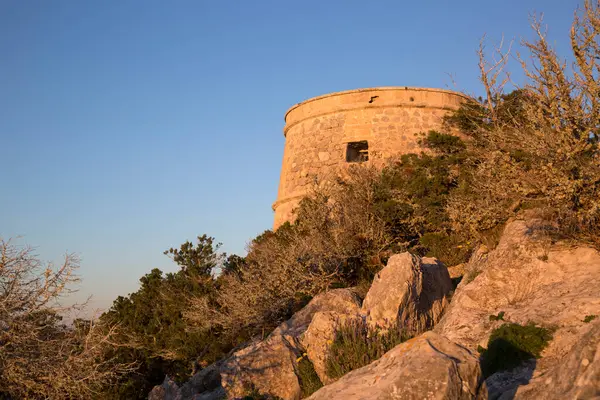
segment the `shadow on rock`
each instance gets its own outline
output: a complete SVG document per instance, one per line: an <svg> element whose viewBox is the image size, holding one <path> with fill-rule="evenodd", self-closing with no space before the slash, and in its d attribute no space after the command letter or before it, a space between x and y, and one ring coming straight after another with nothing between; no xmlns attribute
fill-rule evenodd
<svg viewBox="0 0 600 400"><path fill-rule="evenodd" d="M485 349L481 354L480 361L483 375L486 380L486 384L488 391L488 399L493 400L499 399L506 400L510 400L514 399L519 386L527 385L531 379L535 370L537 362L534 354L524 350L503 338L497 338L489 343L488 349Z"/></svg>

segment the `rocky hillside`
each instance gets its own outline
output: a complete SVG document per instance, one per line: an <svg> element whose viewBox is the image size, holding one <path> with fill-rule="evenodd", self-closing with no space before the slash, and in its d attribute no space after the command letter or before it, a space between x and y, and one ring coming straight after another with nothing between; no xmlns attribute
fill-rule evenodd
<svg viewBox="0 0 600 400"><path fill-rule="evenodd" d="M481 246L464 267L464 275L455 290L447 268L436 259L417 257L408 253L394 255L377 275L363 301L352 289L336 289L317 296L304 308L262 340L251 343L222 360L202 370L181 386L168 379L150 393L149 400L242 398L323 399L592 399L600 395L600 253L592 248L552 241L544 234L550 228L530 218L512 220L506 226L497 247L491 250ZM377 360L340 377L332 376L328 361L340 327L352 325L353 321L381 334L399 327L409 339L393 347Z"/></svg>

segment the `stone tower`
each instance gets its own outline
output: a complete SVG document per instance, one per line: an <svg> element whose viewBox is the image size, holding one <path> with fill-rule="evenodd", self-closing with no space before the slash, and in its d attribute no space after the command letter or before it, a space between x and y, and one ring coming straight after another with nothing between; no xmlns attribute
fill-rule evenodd
<svg viewBox="0 0 600 400"><path fill-rule="evenodd" d="M456 110L468 97L458 92L436 89L401 87L381 87L337 92L312 98L290 107L285 116L285 143L277 201L272 205L275 213L274 228L292 219L292 211L307 193L315 177L324 177L347 164L355 162L377 163L393 156L420 151L417 134L441 128L442 117L452 110Z"/></svg>

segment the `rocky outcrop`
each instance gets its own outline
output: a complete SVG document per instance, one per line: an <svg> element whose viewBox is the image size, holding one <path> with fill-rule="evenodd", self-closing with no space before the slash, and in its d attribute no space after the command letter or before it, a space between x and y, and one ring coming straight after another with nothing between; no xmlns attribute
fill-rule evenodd
<svg viewBox="0 0 600 400"><path fill-rule="evenodd" d="M221 400L226 398L226 394L221 384L220 370L222 366L222 362L218 362L207 367L197 373L187 382L180 387L170 379L166 377L162 385L154 387L148 398L150 400L185 400L189 399L198 400Z"/></svg>
<svg viewBox="0 0 600 400"><path fill-rule="evenodd" d="M344 312L320 312L315 314L311 323L301 339L309 360L313 363L316 373L325 385L333 381L326 374L326 359L330 345L334 341L336 328L350 319L366 318L370 324L386 328L398 322L405 326L407 330L415 332L430 328L438 320L447 304L447 298L452 286L447 270L438 260L431 258L421 258L407 253L391 256L386 266L376 276L367 294L361 309L348 309Z"/></svg>
<svg viewBox="0 0 600 400"><path fill-rule="evenodd" d="M562 362L556 364L542 373L536 370L536 360L531 360L510 371L499 372L488 378L486 382L491 399L508 400L516 399L529 400L545 399L550 400L575 399L600 399L600 321L595 324L591 324L588 331L566 356Z"/></svg>
<svg viewBox="0 0 600 400"><path fill-rule="evenodd" d="M304 351L304 347L300 342L300 337L307 329L315 314L322 313L342 314L347 313L358 313L360 309L360 300L351 289L335 289L316 296L301 310L274 330L264 341L255 342L236 352L230 357L206 368L194 375L190 380L180 387L167 378L163 384L154 388L149 398L153 400L185 400L190 399L203 400L243 397L251 386L262 393L274 395L286 400L300 399L301 391L296 371L296 360Z"/></svg>
<svg viewBox="0 0 600 400"><path fill-rule="evenodd" d="M180 388L178 387L176 383L172 381L169 377L165 377L165 379L161 385L155 386L149 394L148 400L182 400L182 396Z"/></svg>
<svg viewBox="0 0 600 400"><path fill-rule="evenodd" d="M360 300L354 291L350 289L334 289L316 296L303 308L297 312L287 321L283 323L270 334L275 335L281 334L286 336L297 337L303 333L311 322L315 314L319 312L330 312L338 314L351 314L359 312L361 303Z"/></svg>
<svg viewBox="0 0 600 400"><path fill-rule="evenodd" d="M301 390L296 371L296 359L304 353L304 347L300 342L300 337L307 329L316 313L325 313L342 314L359 311L360 302L356 295L350 289L335 289L317 296L305 307L273 331L266 340L249 346L237 352L225 362L221 370L222 384L229 396L244 396L250 384L260 392L271 394L286 399L299 399L301 395Z"/></svg>
<svg viewBox="0 0 600 400"><path fill-rule="evenodd" d="M420 332L432 327L439 319L448 302L447 297L452 289L452 283L446 267L435 258L421 258L408 253L403 253L392 256L385 267L377 274L366 296L362 306L362 311L367 317L367 322L372 325L387 327L399 323L408 330L414 332Z"/></svg>
<svg viewBox="0 0 600 400"><path fill-rule="evenodd" d="M519 399L529 400L542 399L554 400L569 399L600 399L600 320L595 319L595 323L591 323L586 332L581 339L567 354L560 363L556 364L544 374L540 374L527 385L523 385L516 388L515 397ZM509 399L512 393L508 392L502 399Z"/></svg>
<svg viewBox="0 0 600 400"><path fill-rule="evenodd" d="M295 339L289 340L283 334L271 335L265 340L247 347L237 352L225 362L221 372L221 382L225 390L230 397L242 397L248 392L248 388L252 386L262 393L268 393L286 399L300 399L301 389L295 370L295 361L302 351Z"/></svg>
<svg viewBox="0 0 600 400"><path fill-rule="evenodd" d="M334 383L324 387L308 398L312 400L326 400L395 399L417 400L434 399L486 399L486 391L479 388L481 373L477 357L464 348L456 345L439 335L431 332L427 333L397 346L378 360L364 367L349 373Z"/></svg>
<svg viewBox="0 0 600 400"><path fill-rule="evenodd" d="M301 398L297 359L305 354L312 363L319 378L327 385L312 395L311 399L528 399L600 398L600 253L592 248L553 243L536 233L549 228L530 218L508 222L497 248L490 250L480 247L457 274L463 277L448 307L448 297L453 287L447 269L435 259L421 258L405 253L392 256L387 266L378 273L362 305L350 289L337 289L315 297L307 306L272 332L264 341L253 343L230 357L201 371L180 388L169 379L152 391L152 400L203 400L242 397L251 386L259 392L289 400ZM334 382L326 375L326 359L338 325L355 318L364 318L371 324L385 328L396 323L415 333L434 329L397 346L375 362L351 372ZM553 329L553 338L538 360L532 359L509 371L497 372L482 382L477 346L486 347L491 332L506 321L524 325L531 322Z"/></svg>
<svg viewBox="0 0 600 400"><path fill-rule="evenodd" d="M319 312L315 314L310 325L302 337L301 342L306 352L308 358L313 364L315 371L323 384L328 384L332 382L326 372L326 360L330 346L334 339L337 327L345 323L349 322L349 320L363 318L358 313L359 310L355 310L356 312L352 314L341 314L333 312Z"/></svg>
<svg viewBox="0 0 600 400"><path fill-rule="evenodd" d="M505 321L523 324L531 322L555 329L552 340L542 354L542 358L529 365L524 365L512 371L505 371L487 379L491 398L509 398L516 393L516 398L524 397L527 385L548 376L553 371L563 371L562 379L567 379L560 384L573 385L581 378L566 373L564 361L582 343L589 342L588 332L591 325L583 321L587 315L600 315L600 253L591 248L549 242L537 233L549 229L538 221L529 219L512 221L507 224L498 246L492 251L481 249L475 253L467 266L466 272L452 299L452 303L434 331L461 345L474 350L480 345L486 347L490 333ZM534 398L554 398L555 384L540 385ZM503 312L503 321L494 321L489 317Z"/></svg>

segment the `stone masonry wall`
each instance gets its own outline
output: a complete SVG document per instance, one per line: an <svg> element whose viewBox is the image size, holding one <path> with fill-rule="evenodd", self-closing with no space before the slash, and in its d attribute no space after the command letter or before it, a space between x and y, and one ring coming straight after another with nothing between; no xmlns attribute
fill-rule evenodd
<svg viewBox="0 0 600 400"><path fill-rule="evenodd" d="M293 211L302 197L307 194L316 178L325 178L346 165L346 150L348 142L368 141L368 163L379 163L393 156L420 151L417 134L441 127L443 116L459 107L467 98L460 93L445 90L401 87L383 87L333 93L307 100L294 106L286 112L284 134L286 138L277 201L272 205L275 212L274 228L293 219Z"/></svg>

